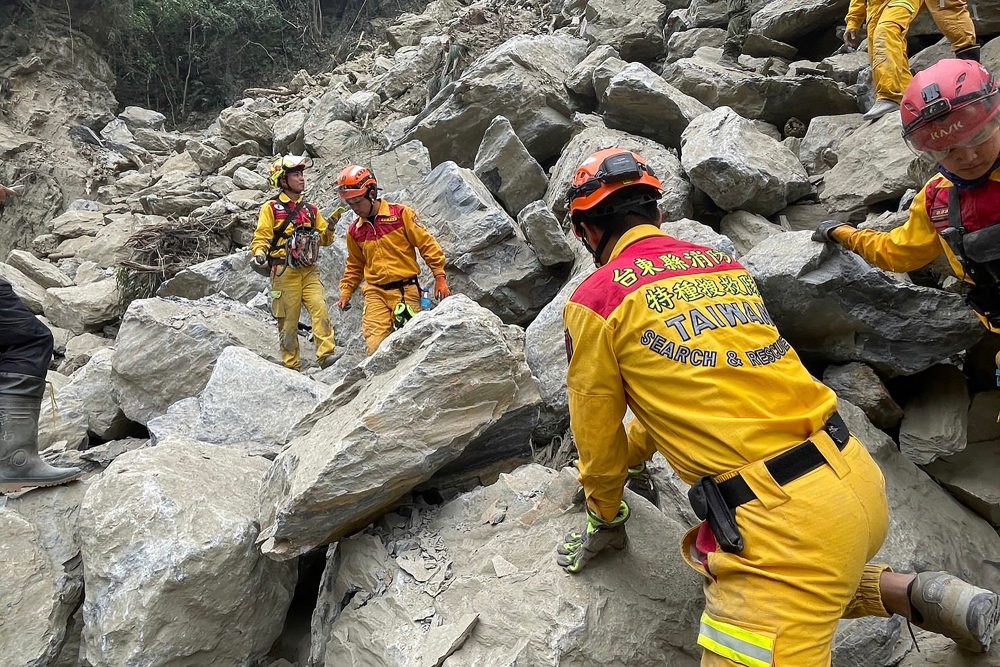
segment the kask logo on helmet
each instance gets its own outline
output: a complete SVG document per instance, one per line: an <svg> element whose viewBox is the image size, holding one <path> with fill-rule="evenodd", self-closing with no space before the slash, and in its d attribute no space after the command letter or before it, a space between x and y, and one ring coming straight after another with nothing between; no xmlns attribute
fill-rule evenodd
<svg viewBox="0 0 1000 667"><path fill-rule="evenodd" d="M958 121L953 123L946 128L937 129L931 133L931 139L936 140L947 137L956 132L964 130L964 121Z"/></svg>

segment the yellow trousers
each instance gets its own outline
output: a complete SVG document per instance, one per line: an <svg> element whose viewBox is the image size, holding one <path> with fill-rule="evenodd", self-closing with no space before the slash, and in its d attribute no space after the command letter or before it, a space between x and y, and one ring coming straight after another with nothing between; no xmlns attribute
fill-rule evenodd
<svg viewBox="0 0 1000 667"><path fill-rule="evenodd" d="M368 355L373 354L385 339L394 331L393 320L393 309L403 300L403 295L399 289L384 290L374 285L366 284L363 289L364 303L364 309L362 317L362 333L366 341ZM415 313L420 311L420 294L417 285L406 285L405 289L405 302Z"/></svg>
<svg viewBox="0 0 1000 667"><path fill-rule="evenodd" d="M920 0L870 0L867 7L867 37L876 99L885 99L899 102L912 77L909 66L907 50L907 32L920 7Z"/></svg>
<svg viewBox="0 0 1000 667"><path fill-rule="evenodd" d="M883 474L862 444L853 437L841 452L824 431L811 437L829 463L781 487L774 482L761 460L720 478L741 474L759 498L737 508L737 520L747 547L738 555L715 550L700 557L699 532L708 530L699 526L686 533L681 551L688 564L705 577L706 608L701 620L699 643L704 649L702 667L790 665L816 667L830 666L832 658L832 643L839 619L866 616L889 616L882 602L879 581L887 566L866 563L880 549L888 530L889 513ZM633 468L651 457L656 447L645 428L635 419L628 428L629 466Z"/></svg>
<svg viewBox="0 0 1000 667"><path fill-rule="evenodd" d="M278 322L279 340L283 363L286 367L297 370L301 367L297 329L302 306L306 307L311 319L317 357L321 365L335 351L334 332L329 315L318 267L314 266L302 268L286 267L282 273L272 279L272 313Z"/></svg>
<svg viewBox="0 0 1000 667"><path fill-rule="evenodd" d="M976 45L977 41L975 28L968 7L966 0L926 0L925 5L939 29L951 44L953 51L957 52L969 47Z"/></svg>

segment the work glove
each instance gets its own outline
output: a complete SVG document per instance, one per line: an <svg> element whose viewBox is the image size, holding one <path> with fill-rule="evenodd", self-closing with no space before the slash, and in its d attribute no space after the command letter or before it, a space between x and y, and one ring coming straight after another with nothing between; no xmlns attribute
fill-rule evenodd
<svg viewBox="0 0 1000 667"><path fill-rule="evenodd" d="M451 291L449 287L445 275L435 277L435 296L439 301L451 295Z"/></svg>
<svg viewBox="0 0 1000 667"><path fill-rule="evenodd" d="M342 205L334 209L327 215L324 216L330 221L335 222L339 221L343 214L349 210L349 207Z"/></svg>
<svg viewBox="0 0 1000 667"><path fill-rule="evenodd" d="M259 267L264 267L267 263L267 258L265 253L258 253L252 256L252 260L253 264Z"/></svg>
<svg viewBox="0 0 1000 667"><path fill-rule="evenodd" d="M557 548L557 564L572 574L580 572L591 559L606 548L610 547L619 550L625 547L627 539L624 525L630 515L630 509L623 499L618 513L612 521L605 521L587 508L588 523L582 532L573 531L565 536Z"/></svg>
<svg viewBox="0 0 1000 667"><path fill-rule="evenodd" d="M844 226L849 226L848 224L838 220L827 220L820 223L814 232L811 238L813 241L825 243L826 242L837 242L835 238L830 233L835 229Z"/></svg>

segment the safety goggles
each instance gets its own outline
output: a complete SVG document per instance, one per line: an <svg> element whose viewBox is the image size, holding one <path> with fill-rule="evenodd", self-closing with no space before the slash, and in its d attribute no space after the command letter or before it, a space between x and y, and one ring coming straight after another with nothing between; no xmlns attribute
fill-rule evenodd
<svg viewBox="0 0 1000 667"><path fill-rule="evenodd" d="M926 132L918 132L904 138L911 151L924 154L936 161L940 162L948 157L953 151L961 149L973 149L980 146L989 141L1000 128L1000 119L995 118L988 121L982 127L971 129L962 128L960 123L952 123L950 127L954 138L946 137L947 127L935 130L929 127L925 128Z"/></svg>
<svg viewBox="0 0 1000 667"><path fill-rule="evenodd" d="M618 154L610 156L604 160L595 175L586 181L569 189L566 198L567 208L570 208L572 203L575 199L593 194L603 186L628 181L639 181L644 171L651 176L655 176L654 171L648 165L638 162L631 152L623 152Z"/></svg>

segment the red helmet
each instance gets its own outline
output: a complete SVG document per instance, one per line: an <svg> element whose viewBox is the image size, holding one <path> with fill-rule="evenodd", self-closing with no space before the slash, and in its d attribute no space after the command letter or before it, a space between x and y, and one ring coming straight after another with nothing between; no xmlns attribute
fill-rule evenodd
<svg viewBox="0 0 1000 667"><path fill-rule="evenodd" d="M338 178L338 192L342 200L352 199L361 196L368 196L374 199L378 188L377 181L372 171L366 167L355 165L348 165L341 172Z"/></svg>
<svg viewBox="0 0 1000 667"><path fill-rule="evenodd" d="M904 138L912 150L928 153L937 160L943 159L951 149L964 146L974 146L988 140L997 126L1000 109L997 81L982 65L972 60L946 59L915 75L904 94L900 109Z"/></svg>
<svg viewBox="0 0 1000 667"><path fill-rule="evenodd" d="M662 196L663 190L662 184L644 158L633 152L620 148L609 148L594 153L578 167L572 185L567 194L567 208L572 219L580 213L597 210L609 196L624 189L635 188L638 199L645 197L652 201L658 200Z"/></svg>

